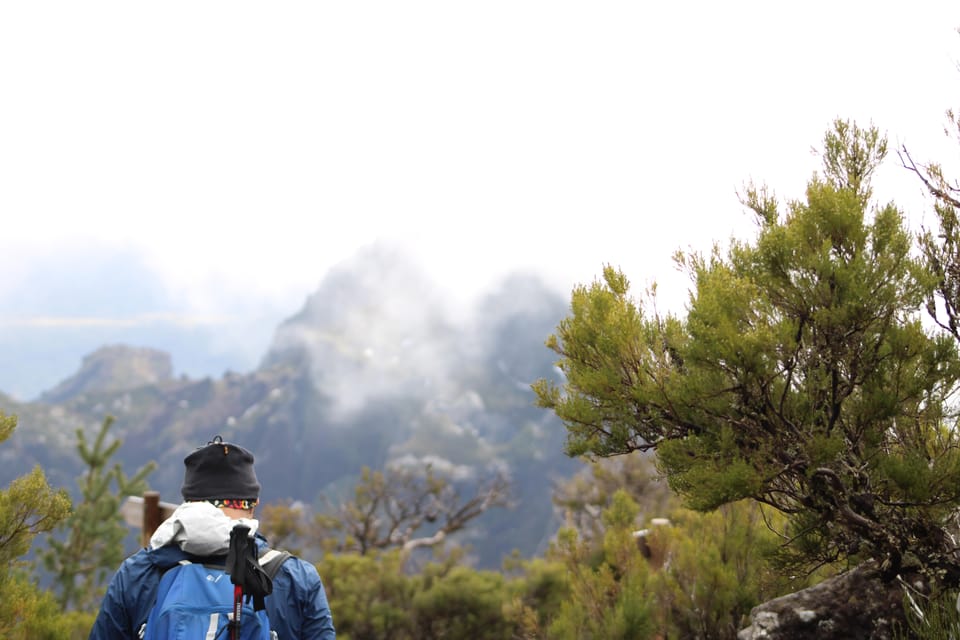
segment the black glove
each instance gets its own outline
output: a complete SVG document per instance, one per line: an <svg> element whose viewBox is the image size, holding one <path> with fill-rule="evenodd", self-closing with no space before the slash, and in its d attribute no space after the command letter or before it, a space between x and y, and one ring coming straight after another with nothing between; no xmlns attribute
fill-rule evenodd
<svg viewBox="0 0 960 640"><path fill-rule="evenodd" d="M272 592L272 580L263 570L258 559L257 546L254 539L249 536L250 529L246 525L237 524L231 531L225 570L234 585L240 585L243 595L253 598L254 611L259 611L265 608L264 598Z"/></svg>

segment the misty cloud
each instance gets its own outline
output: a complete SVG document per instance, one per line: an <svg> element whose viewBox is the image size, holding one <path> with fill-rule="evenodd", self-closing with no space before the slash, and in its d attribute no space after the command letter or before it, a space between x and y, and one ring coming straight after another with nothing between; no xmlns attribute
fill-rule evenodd
<svg viewBox="0 0 960 640"><path fill-rule="evenodd" d="M391 460L389 466L395 468L415 470L422 470L429 466L439 475L455 481L466 481L473 480L478 476L475 468L468 465L456 464L444 458L435 455L417 456L407 454Z"/></svg>
<svg viewBox="0 0 960 640"><path fill-rule="evenodd" d="M451 380L455 369L462 364L458 336L438 287L415 264L408 256L397 249L374 244L331 270L301 311L277 330L267 362L291 352L308 354L316 387L333 402L334 417L343 418L365 406L371 399L399 397L422 398L444 398L457 391Z"/></svg>

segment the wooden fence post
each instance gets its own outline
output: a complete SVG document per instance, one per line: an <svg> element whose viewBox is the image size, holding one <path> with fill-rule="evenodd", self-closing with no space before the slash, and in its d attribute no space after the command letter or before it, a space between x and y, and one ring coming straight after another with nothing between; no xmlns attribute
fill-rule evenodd
<svg viewBox="0 0 960 640"><path fill-rule="evenodd" d="M158 491L145 491L142 497L138 496L129 496L120 507L120 514L128 526L141 529L141 546L147 546L151 537L163 521L171 516L179 505L160 501Z"/></svg>
<svg viewBox="0 0 960 640"><path fill-rule="evenodd" d="M143 495L143 519L141 540L144 547L148 544L151 537L162 521L159 496L159 492L155 491L146 491Z"/></svg>

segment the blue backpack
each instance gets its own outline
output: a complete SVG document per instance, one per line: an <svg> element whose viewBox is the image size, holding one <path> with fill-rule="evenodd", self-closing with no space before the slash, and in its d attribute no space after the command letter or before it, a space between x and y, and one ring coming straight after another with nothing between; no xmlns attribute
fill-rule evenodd
<svg viewBox="0 0 960 640"><path fill-rule="evenodd" d="M234 610L234 586L223 565L194 563L183 559L179 564L165 572L159 584L156 601L140 634L142 640L232 640L230 625ZM255 611L250 598L244 596L240 618L240 639L245 640L270 640L276 636L271 634L269 621L265 610ZM272 579L290 553L270 549L261 554L260 563L265 573Z"/></svg>

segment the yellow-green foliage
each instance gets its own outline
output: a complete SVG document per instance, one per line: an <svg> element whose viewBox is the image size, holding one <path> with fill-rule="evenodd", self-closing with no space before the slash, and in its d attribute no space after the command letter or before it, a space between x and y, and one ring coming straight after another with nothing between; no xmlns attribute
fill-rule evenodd
<svg viewBox="0 0 960 640"><path fill-rule="evenodd" d="M504 604L504 617L514 625L516 637L533 640L543 637L542 630L554 619L569 596L570 588L570 575L562 562L540 558L525 561L514 558L505 562L505 571L515 576L508 582L509 602Z"/></svg>
<svg viewBox="0 0 960 640"><path fill-rule="evenodd" d="M476 570L461 566L435 577L425 577L413 598L411 614L415 622L416 638L427 640L450 638L463 638L493 640L510 640L512 636L512 625L505 619L503 608L508 596L503 576L496 572Z"/></svg>
<svg viewBox="0 0 960 640"><path fill-rule="evenodd" d="M338 632L338 638L349 640L428 640L434 638L466 638L482 640L510 640L522 625L519 618L531 612L536 617L534 607L555 608L563 582L555 569L544 569L541 563L532 563L534 577L528 581L524 578L508 579L504 574L455 565L456 557L444 562L431 562L418 573L405 573L402 568L404 563L400 551L383 553L327 555L317 566L323 578Z"/></svg>
<svg viewBox="0 0 960 640"><path fill-rule="evenodd" d="M762 486L762 477L756 468L740 456L733 444L734 434L730 428L725 427L720 430L719 437L708 437L690 436L683 441L664 441L658 449L658 462L661 466L674 469L669 478L670 486L686 497L688 506L698 510L711 510L725 504L756 495ZM697 459L691 456L692 451L696 451Z"/></svg>
<svg viewBox="0 0 960 640"><path fill-rule="evenodd" d="M763 601L802 587L804 583L792 583L776 575L769 562L781 540L769 529L756 504L740 501L706 514L684 509L673 512L670 525L653 527L644 537L644 554L631 529L636 506L625 492L618 493L603 517L608 528L599 554L569 529L562 531L551 557L563 561L570 577L570 596L547 626L546 638L562 640L577 638L701 638L705 640L734 640L751 608ZM784 516L773 513L767 515L771 523L783 525Z"/></svg>
<svg viewBox="0 0 960 640"><path fill-rule="evenodd" d="M71 508L69 496L65 490L54 490L47 483L43 470L37 467L28 474L15 479L4 489L0 491L0 579L10 570L11 564L28 551L37 533L49 531L67 517ZM0 442L5 441L15 429L17 421L15 416L7 416L0 410Z"/></svg>
<svg viewBox="0 0 960 640"><path fill-rule="evenodd" d="M0 636L6 640L79 640L87 638L95 616L95 613L79 612L63 612L53 593L41 590L21 572L14 572L0 583Z"/></svg>
<svg viewBox="0 0 960 640"><path fill-rule="evenodd" d="M567 529L560 532L554 555L566 565L570 581L570 598L563 603L557 616L548 626L547 637L559 640L583 640L648 638L653 628L652 612L653 594L646 589L649 571L646 561L639 552L631 531L638 507L623 489L614 494L611 506L602 515L607 528L602 543L602 555L599 562L593 559L594 549L580 541L575 531Z"/></svg>
<svg viewBox="0 0 960 640"><path fill-rule="evenodd" d="M53 489L47 484L45 474L38 466L27 474L13 480L6 489L0 491L0 564L0 570L7 568L12 561L27 553L36 535L51 530L70 513L70 499L65 491Z"/></svg>
<svg viewBox="0 0 960 640"><path fill-rule="evenodd" d="M303 518L303 510L295 506L292 500L287 499L273 503L259 506L257 512L260 525L259 530L264 533L274 547L285 549L296 555L303 555L303 549L301 543L307 533L307 527Z"/></svg>
<svg viewBox="0 0 960 640"><path fill-rule="evenodd" d="M539 405L553 410L566 426L568 454L603 457L655 448L660 470L691 507L706 511L747 497L776 507L796 520L794 528L803 543L808 567L869 556L897 571L897 562L908 555L929 568L957 562L944 551L944 511L960 507L960 454L944 430L955 424L955 396L960 387L960 313L951 312L957 300L957 253L927 252L927 265L919 259L904 214L891 204L879 206L870 203L870 177L886 153L886 141L877 130L838 120L824 138L823 172L809 180L804 198L789 202L782 213L764 191L749 188L742 202L757 214L758 229L754 239L732 240L728 248L678 254L677 259L693 284L684 317L662 316L648 296L635 303L623 274L606 267L603 281L573 289L569 314L545 344L557 353L565 378L561 386L543 379L533 386ZM946 308L949 318L937 327L923 322L921 313ZM949 261L939 269L930 265L940 255ZM937 281L942 289L939 301L933 297Z"/></svg>
<svg viewBox="0 0 960 640"><path fill-rule="evenodd" d="M319 563L340 638L347 640L479 639L484 640L603 640L663 638L717 640L734 640L750 609L761 602L807 585L778 577L768 561L782 541L767 526L784 527L785 517L773 511L764 518L756 504L742 501L705 514L681 508L672 512L669 525L652 526L641 541L636 532L640 509L625 489L616 491L601 516L604 526L602 536L581 538L573 528L562 529L546 558L524 560L515 556L506 561L502 572L480 571L460 564L457 556L424 565L418 573L404 572L404 559L400 552L328 555Z"/></svg>
<svg viewBox="0 0 960 640"><path fill-rule="evenodd" d="M327 554L317 567L323 579L340 640L402 639L413 637L410 616L412 598L416 586L412 578L404 574L401 567L402 559L398 552L364 555L349 553L339 555Z"/></svg>
<svg viewBox="0 0 960 640"><path fill-rule="evenodd" d="M770 562L781 541L767 526L757 505L741 500L708 513L680 510L671 515L672 526L655 528L651 534L649 544L663 549L667 558L663 569L652 576L650 587L657 595L657 612L661 628L669 637L714 639L735 638L751 608L764 601L807 585L777 575ZM784 517L771 512L767 517L782 526Z"/></svg>
<svg viewBox="0 0 960 640"><path fill-rule="evenodd" d="M68 495L64 490L55 490L49 486L42 469L36 468L30 473L15 479L5 488L0 491L0 638L7 640L67 640L85 637L92 623L92 615L80 613L64 613L51 594L41 591L22 570L20 558L29 551L37 534L50 531L68 516L71 507ZM16 425L16 418L0 413L0 442L9 437Z"/></svg>

